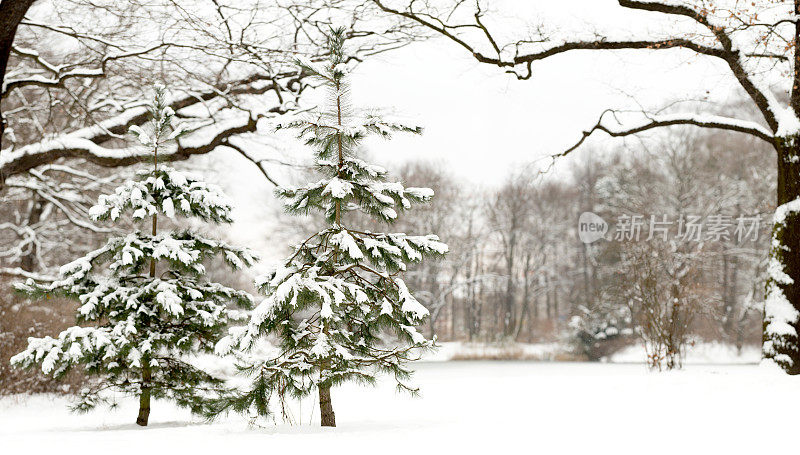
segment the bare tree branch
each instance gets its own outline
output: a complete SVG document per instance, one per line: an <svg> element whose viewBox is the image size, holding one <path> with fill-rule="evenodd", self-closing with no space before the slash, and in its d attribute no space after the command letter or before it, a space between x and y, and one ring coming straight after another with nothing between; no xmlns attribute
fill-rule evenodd
<svg viewBox="0 0 800 455"><path fill-rule="evenodd" d="M223 141L222 145L226 147L230 148L238 153L251 162L256 165L256 166L264 177L273 185L277 187L279 185L266 171L266 170L262 164L262 162L253 158L248 154L240 147L231 143L227 138Z"/></svg>
<svg viewBox="0 0 800 455"><path fill-rule="evenodd" d="M0 91L0 98L6 97L11 90L28 86L51 87L64 87L64 83L68 80L78 78L92 79L106 77L106 67L109 62L127 58L143 56L156 50L170 47L170 43L159 43L159 44L138 50L106 55L101 60L98 68L75 68L67 69L72 65L53 65L47 62L39 56L38 52L17 48L12 48L16 53L33 59L43 67L53 73L52 77L36 75L5 80Z"/></svg>
<svg viewBox="0 0 800 455"><path fill-rule="evenodd" d="M582 137L576 143L560 153L553 155L553 157L563 157L577 149L595 132L601 131L613 137L622 137L632 135L656 128L677 125L691 125L706 128L726 130L749 134L772 144L774 140L773 134L762 126L754 122L750 122L719 116L691 114L693 113L660 115L655 116L642 113L646 118L644 122L632 126L616 129L604 124L604 118L608 115L616 116L619 112L609 108L601 114L596 124L582 133ZM623 124L618 119L617 124Z"/></svg>
<svg viewBox="0 0 800 455"><path fill-rule="evenodd" d="M481 18L484 13L476 2L475 24L449 24L431 14L413 9L419 2L409 1L404 9L387 6L386 0L371 0L383 11L400 16L449 38L472 54L477 61L507 69L521 79L529 79L532 75L532 63L560 54L577 50L622 50L635 49L658 50L681 48L691 50L701 55L709 56L723 60L746 93L751 97L765 120L774 133L778 128L779 109L777 103L767 87L761 87L747 70L743 59L752 55L787 60L786 56L769 52L747 52L739 49L724 26L715 23L708 12L669 2L626 0L617 0L621 7L634 10L647 11L688 18L710 31L716 40L716 45L705 44L683 36L666 39L620 40L601 38L594 40L567 40L548 47L546 37L539 40L521 40L516 43L517 50L513 57L503 58L496 40L484 25ZM458 34L458 30L465 28L478 28L498 55L492 56L481 52L477 46ZM519 52L520 44L540 43L543 49L534 52ZM512 69L522 64L527 69L521 75ZM454 10L463 4L457 1Z"/></svg>

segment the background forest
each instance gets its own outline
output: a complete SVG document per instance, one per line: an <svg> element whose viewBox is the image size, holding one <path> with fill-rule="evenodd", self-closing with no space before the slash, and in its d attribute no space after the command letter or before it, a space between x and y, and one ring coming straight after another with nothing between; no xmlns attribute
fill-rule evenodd
<svg viewBox="0 0 800 455"><path fill-rule="evenodd" d="M409 268L406 280L432 315L422 331L439 340L501 345L500 350L464 350L459 357L542 358L569 360L599 360L630 346L640 346L658 337L643 337L642 329L663 330L660 342L669 343L672 336L681 351L696 343L720 342L739 350L760 344L761 308L774 189L769 183L774 166L757 143L727 140L707 133L676 131L641 146L637 153L620 150L595 150L581 155L570 172L545 173L533 163L514 170L498 185L456 178L442 161L411 161L392 170L410 186L430 186L438 196L412 217L401 218L393 227L399 232L434 232L451 245L448 257ZM37 274L51 273L56 266L93 245L91 230L66 222L49 233L52 224L32 221L58 215L47 200L4 206L8 218L22 220L41 230L29 243L15 231L6 229L6 269L17 268ZM55 301L32 304L7 292L2 305L3 354L8 357L22 348L28 336L47 334L72 324L72 303ZM699 239L676 240L674 225L668 241L646 240L650 215L675 220L686 214L703 216L726 215L734 220L725 239L702 233ZM305 225L323 222L313 217L297 221L274 204L266 209L271 227L268 256L287 252L286 244L297 242ZM13 371L5 361L1 367L5 393L27 390L58 390L59 386L28 372ZM612 225L604 240L586 245L578 237L578 219L582 212L595 212ZM687 309L680 327L668 327L670 303L659 289L679 280L686 294L679 296ZM626 215L645 215L640 241L614 239L617 219ZM740 238L733 232L739 215L762 216L757 235ZM659 284L648 291L653 301L632 295L629 284L652 279ZM514 343L542 344L545 351L530 353ZM244 272L232 281L247 288L250 280ZM286 172L300 179L306 172L301 168ZM659 320L646 317L652 311L662 314ZM648 256L658 258L647 271ZM651 359L656 367L665 359ZM732 158L719 160L720 153ZM80 191L82 198L93 193Z"/></svg>

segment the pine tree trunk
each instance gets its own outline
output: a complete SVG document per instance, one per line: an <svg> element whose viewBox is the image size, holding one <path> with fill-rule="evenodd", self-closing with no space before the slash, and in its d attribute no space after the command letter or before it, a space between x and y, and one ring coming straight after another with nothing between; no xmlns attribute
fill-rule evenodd
<svg viewBox="0 0 800 455"><path fill-rule="evenodd" d="M321 426L326 427L336 427L335 418L335 414L332 405L331 395L329 386L319 386L319 400L321 420Z"/></svg>
<svg viewBox="0 0 800 455"><path fill-rule="evenodd" d="M332 405L330 390L330 386L318 385L321 422L321 426L326 427L335 427L335 416ZM341 130L337 135L338 159L338 170L337 175L343 178L344 154ZM336 199L335 206L335 226L341 227L341 202ZM337 114L337 125L342 126L342 117L341 96L337 96L336 100ZM320 370L324 371L330 367L327 361L322 364ZM340 88L340 83L337 79L336 84L336 91L339 92ZM322 329L327 336L327 327ZM339 254L337 250L334 254Z"/></svg>
<svg viewBox="0 0 800 455"><path fill-rule="evenodd" d="M142 383L140 399L140 405L139 412L136 423L141 426L147 426L150 413L152 371L150 367L150 360L146 358L141 359L143 365L142 370ZM156 262L155 258L151 258L149 270L149 274L150 278L155 278L156 274ZM153 214L152 221L152 235L154 238L157 234L158 222L157 214ZM154 154L154 177L158 169L158 146L156 145L153 150Z"/></svg>
<svg viewBox="0 0 800 455"><path fill-rule="evenodd" d="M149 365L142 368L142 385L140 397L140 404L138 416L136 422L140 426L147 426L149 418L150 412L151 391L150 382L152 378L151 375L151 371Z"/></svg>

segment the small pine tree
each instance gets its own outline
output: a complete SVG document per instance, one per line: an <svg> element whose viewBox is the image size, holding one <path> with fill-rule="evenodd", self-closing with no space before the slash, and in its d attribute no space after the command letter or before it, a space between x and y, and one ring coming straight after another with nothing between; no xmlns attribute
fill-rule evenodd
<svg viewBox="0 0 800 455"><path fill-rule="evenodd" d="M189 230L158 233L158 215L193 217L216 223L231 223L231 204L218 187L202 182L195 176L158 165L158 153L184 131L172 125L174 112L167 106L165 88L157 87L154 101L150 108L152 119L145 128L132 127L131 131L143 145L153 151L154 169L137 172L137 179L117 188L113 194L101 196L97 205L91 208L90 215L95 220L116 220L129 211L134 222L152 221L150 232L137 231L124 236L110 238L105 246L60 268L60 279L50 284L25 283L17 285L18 290L38 299L60 294L78 301L77 326L69 328L56 337L30 338L26 350L12 358L13 365L27 368L40 363L43 373L61 377L77 364L82 364L88 374L98 377L93 385L82 392L75 410L87 410L108 399L102 392L112 389L140 397L140 407L136 424L147 426L152 398L168 398L197 412L204 406L204 393L222 390L223 381L190 364L191 356L212 350L238 311L228 311L229 302L248 309L252 307L252 297L248 294L205 279L204 259L219 255L234 269L250 266L256 260L250 251L199 235Z"/></svg>
<svg viewBox="0 0 800 455"><path fill-rule="evenodd" d="M280 354L268 360L246 359L241 367L254 376L252 388L225 404L236 410L268 415L271 396L302 398L318 390L322 426L335 426L330 387L351 380L372 384L378 371L394 375L400 390L417 391L404 382L412 375L406 364L418 349L433 346L415 329L428 315L428 310L414 298L398 275L406 269L406 263L417 263L427 256L442 256L448 248L434 235L414 236L398 233L375 233L350 227L344 221L348 212L358 210L382 222L391 223L400 211L409 209L412 203L430 201L434 192L426 188L404 188L401 183L387 182L385 169L362 161L356 155L356 148L368 134L376 134L385 137L396 131L420 133L420 129L387 122L371 115L361 116L351 112L346 101L348 91L343 29L331 30L329 60L325 66L302 60L300 66L330 89L331 96L329 109L305 119L290 121L278 127L299 130L299 137L315 150L315 164L323 179L299 188L278 188L277 193L290 213L305 214L315 210L323 212L329 227L312 235L295 249L294 253L274 271L258 279L256 283L267 297L253 312L249 325L231 329L231 335L219 343L217 353L240 352L244 360L258 337L276 335L280 340ZM388 332L400 338L394 347L384 344L381 337Z"/></svg>

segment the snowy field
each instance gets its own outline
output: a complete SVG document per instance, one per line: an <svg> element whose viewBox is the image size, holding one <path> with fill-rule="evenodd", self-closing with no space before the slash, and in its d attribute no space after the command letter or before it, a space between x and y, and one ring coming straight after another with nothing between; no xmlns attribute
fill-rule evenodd
<svg viewBox="0 0 800 455"><path fill-rule="evenodd" d="M396 394L388 382L374 388L348 386L333 390L338 428L325 430L309 423L313 406L307 401L295 417L302 418L301 425L271 424L251 427L244 418L232 416L208 425L165 403L155 402L149 428L135 427L136 400L127 400L117 410L99 410L82 416L68 413L65 399L48 396L23 396L0 398L0 453L11 454L76 453L86 454L161 453L174 449L187 453L235 453L239 450L258 453L405 453L541 453L545 454L598 453L658 454L678 451L720 453L793 453L794 441L781 439L778 434L793 438L797 430L796 410L800 405L800 380L752 365L690 365L683 372L649 373L639 364L459 361L418 363L417 383L424 389L420 399Z"/></svg>

